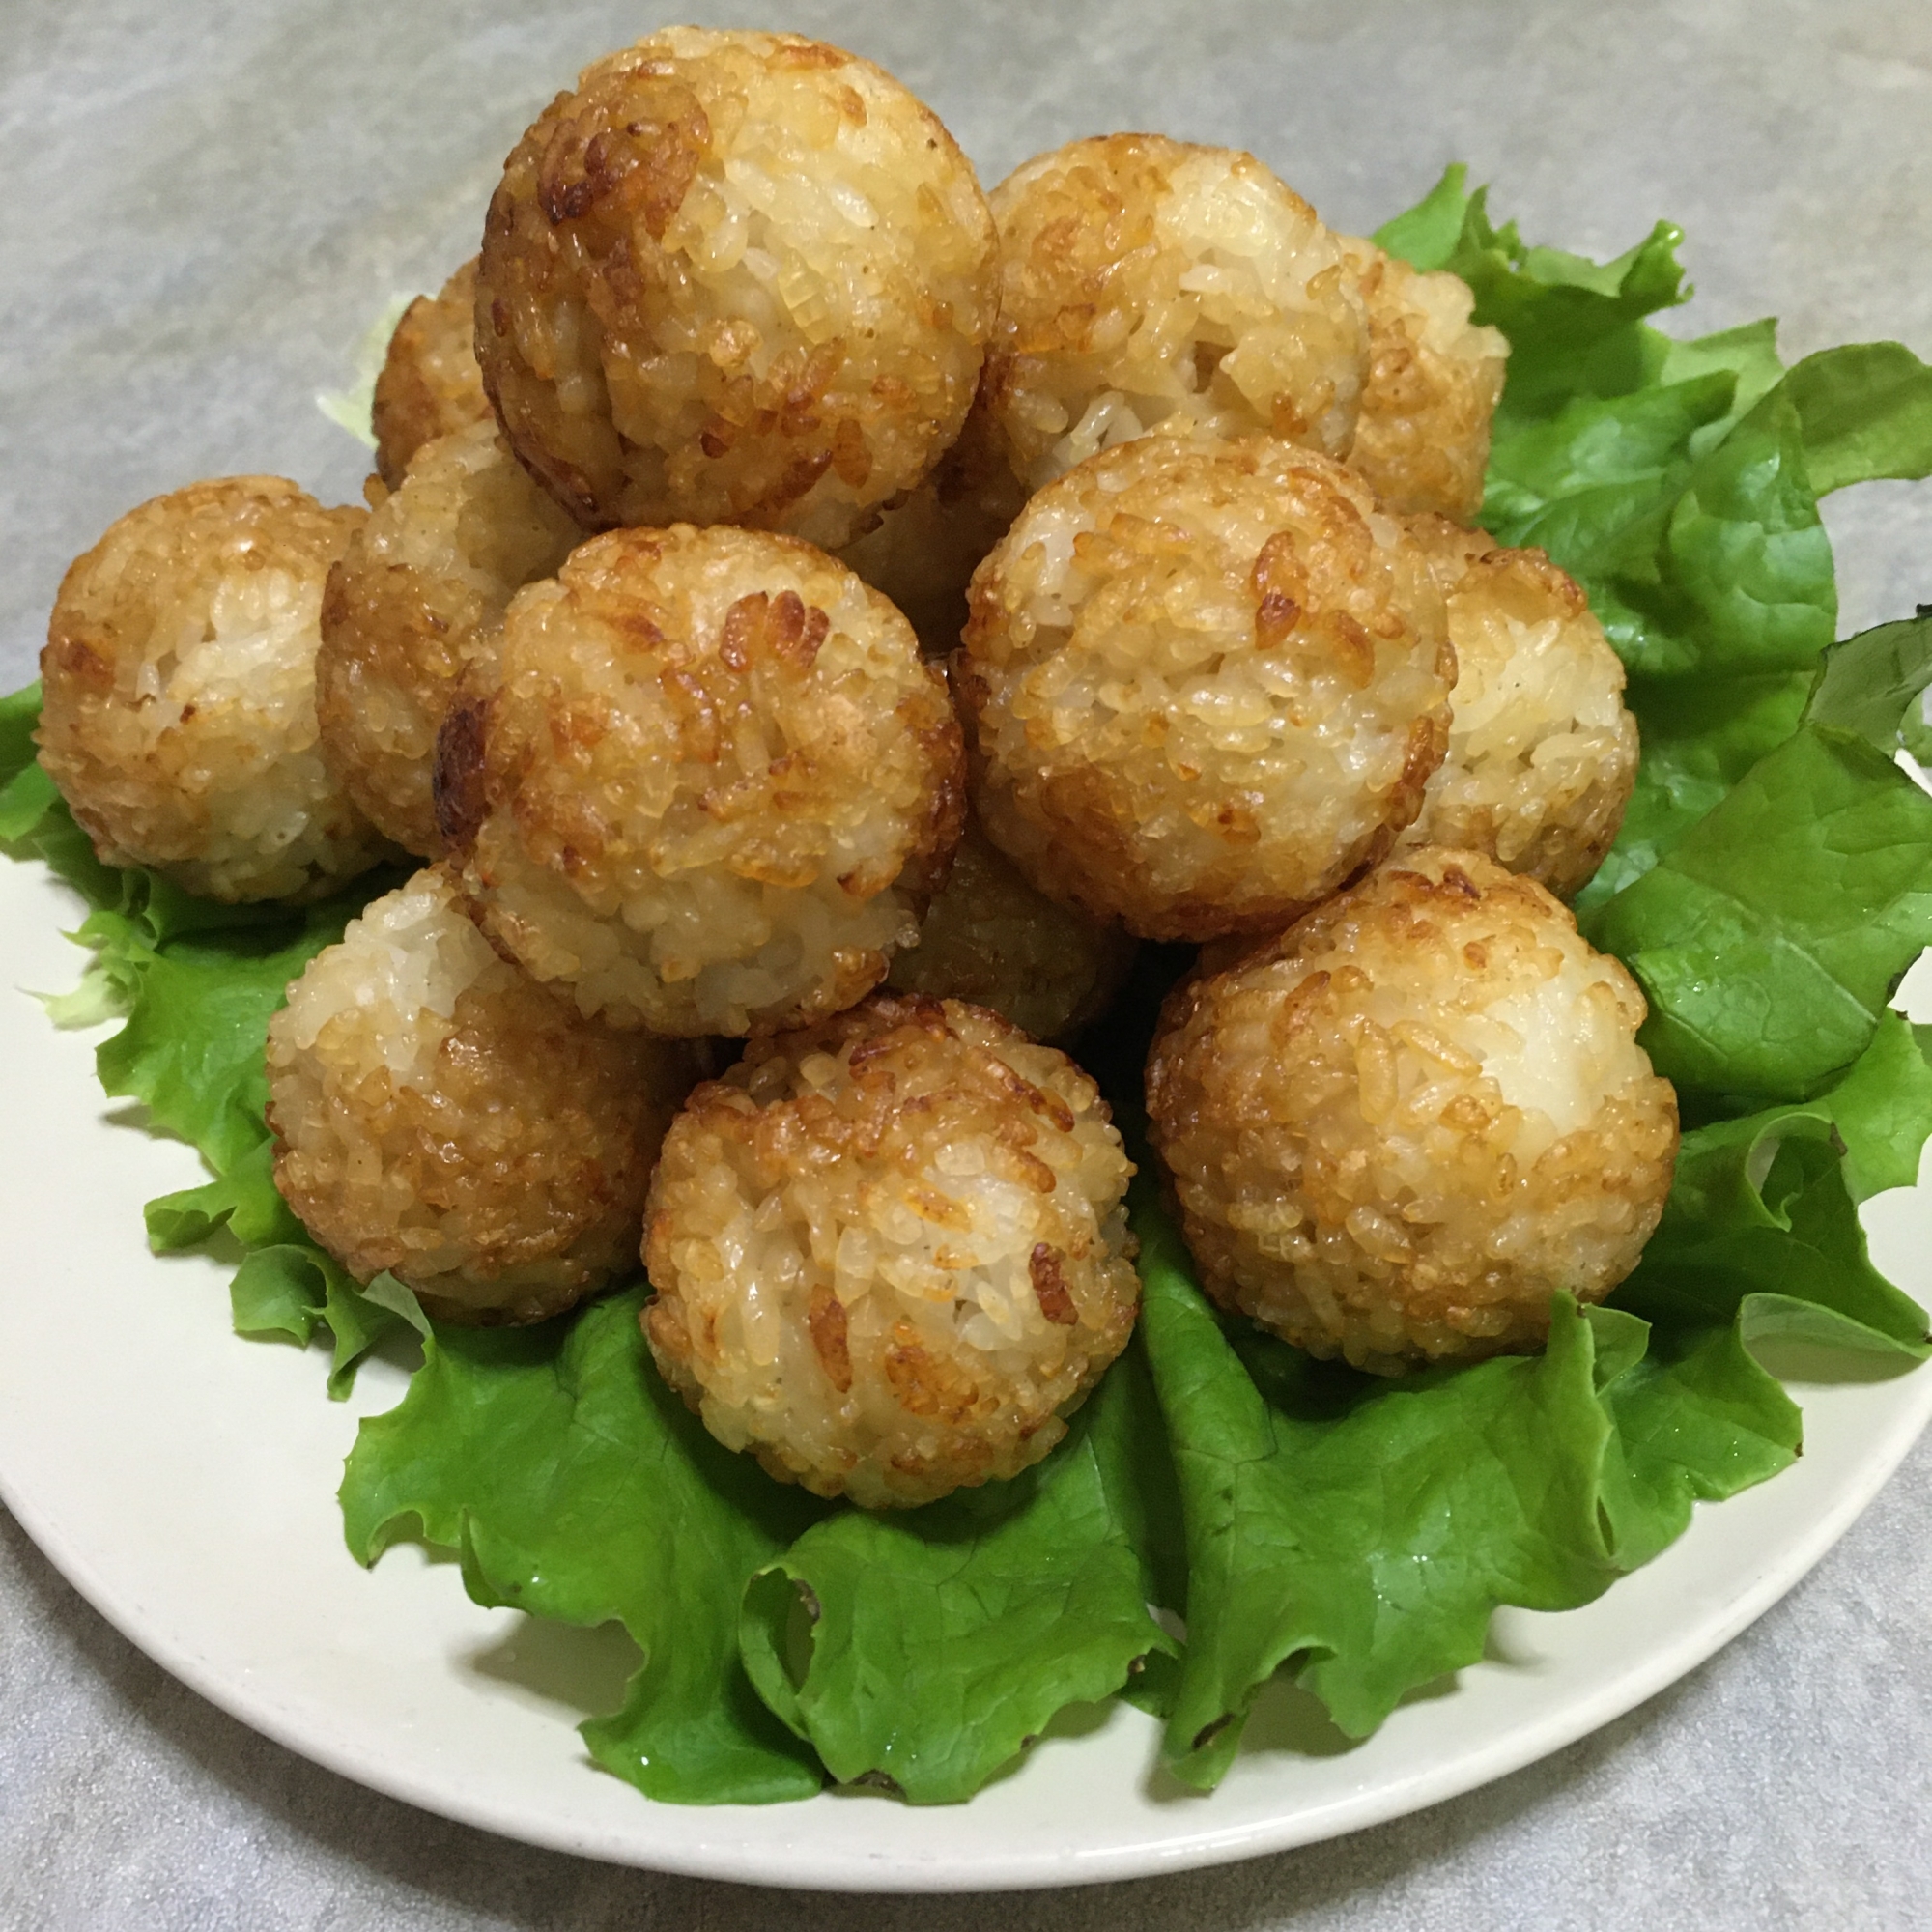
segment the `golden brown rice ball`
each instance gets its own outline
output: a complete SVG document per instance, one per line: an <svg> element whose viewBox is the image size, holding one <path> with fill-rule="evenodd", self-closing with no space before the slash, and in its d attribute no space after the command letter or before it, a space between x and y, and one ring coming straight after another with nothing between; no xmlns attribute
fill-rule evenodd
<svg viewBox="0 0 1932 1932"><path fill-rule="evenodd" d="M977 734L975 803L986 831L1038 889L1149 938L1199 941L1279 928L1380 857L1415 814L1447 738L1454 660L1426 552L1344 466L1264 436L1223 443L1158 436L1100 453L1036 496L973 581L970 621L954 671Z"/></svg>
<svg viewBox="0 0 1932 1932"><path fill-rule="evenodd" d="M488 649L509 599L524 583L554 574L583 533L512 458L492 418L425 444L416 452L399 488L378 506L329 575L321 616L323 643L316 662L317 701L324 756L358 808L389 838L419 857L439 857L444 849L436 819L430 776L436 733L466 670Z"/></svg>
<svg viewBox="0 0 1932 1932"><path fill-rule="evenodd" d="M432 1315L464 1321L523 1322L547 1319L635 1265L646 1188L664 1131L698 1071L691 1045L606 1030L499 958L468 916L445 869L432 867L374 903L304 969L270 1028L268 1057L277 1188L316 1237L361 1283L386 1268L413 1289Z"/></svg>
<svg viewBox="0 0 1932 1932"><path fill-rule="evenodd" d="M593 64L536 122L511 156L489 211L479 274L475 335L486 385L519 455L578 518L591 526L725 521L793 532L832 549L854 539L923 477L956 436L975 390L997 298L992 219L971 166L935 116L873 64L799 36L669 28Z"/></svg>
<svg viewBox="0 0 1932 1932"><path fill-rule="evenodd" d="M1418 530L1436 554L1439 579L1449 590L1448 623L1458 664L1448 753L1428 785L1421 813L1398 845L1438 844L1478 849L1567 899L1588 882L1615 839L1635 780L1638 753L1637 724L1621 700L1627 674L1579 587L1538 550L1499 550L1488 537L1440 524Z"/></svg>
<svg viewBox="0 0 1932 1932"><path fill-rule="evenodd" d="M989 840L970 814L951 873L922 922L918 944L895 954L886 982L894 991L964 1001L992 1010L1037 1040L1067 1041L1102 1013L1125 979L1137 948L1122 930L1038 894Z"/></svg>
<svg viewBox="0 0 1932 1932"><path fill-rule="evenodd" d="M922 661L909 624L849 571L798 539L724 526L611 532L580 546L556 577L520 591L505 613L498 685L484 703L455 705L439 739L438 806L486 931L540 980L570 987L582 1009L616 1025L685 1037L772 1031L852 1005L884 977L893 952L909 941L958 839L964 798L961 738L941 673Z"/></svg>
<svg viewBox="0 0 1932 1932"><path fill-rule="evenodd" d="M668 1135L647 1215L646 1263L657 1293L643 1326L659 1367L724 1445L753 1452L771 1475L868 1507L916 1505L1037 1463L1065 1434L1065 1421L1125 1345L1138 1308L1138 1284L1122 1202L1132 1170L1094 1084L1061 1053L1034 1044L990 1012L956 1002L878 995L854 1011L754 1046L724 1078L698 1088Z"/></svg>
<svg viewBox="0 0 1932 1932"><path fill-rule="evenodd" d="M39 756L105 864L152 867L190 893L227 902L319 897L377 862L388 849L329 773L320 752L313 682L324 579L368 514L360 508L325 509L290 481L248 475L199 482L145 503L119 520L65 575L41 661L43 690Z"/></svg>
<svg viewBox="0 0 1932 1932"><path fill-rule="evenodd" d="M412 457L426 443L494 417L473 350L477 261L473 257L453 273L437 297L417 297L403 313L395 329L374 389L372 426L376 438L378 474L390 490L399 487Z"/></svg>
<svg viewBox="0 0 1932 1932"><path fill-rule="evenodd" d="M1502 391L1509 344L1499 330L1470 324L1474 297L1467 284L1449 272L1417 270L1362 239L1341 238L1369 323L1369 367L1350 461L1390 508L1402 512L1436 512L1470 525L1481 509L1493 413Z"/></svg>
<svg viewBox="0 0 1932 1932"><path fill-rule="evenodd" d="M1250 154L1150 135L1122 134L1076 141L1023 163L990 197L1000 235L1001 302L982 398L1008 442L1014 470L1034 491L1094 452L1156 428L1236 437L1260 431L1340 457L1350 448L1368 362L1363 308L1338 242L1309 206Z"/></svg>
<svg viewBox="0 0 1932 1932"><path fill-rule="evenodd" d="M1151 1136L1173 1180L1187 1242L1209 1294L1309 1351L1379 1373L1541 1347L1555 1292L1598 1302L1634 1267L1668 1195L1678 1136L1675 1095L1634 1040L1646 1005L1624 966L1589 948L1560 901L1480 854L1435 849L1405 855L1232 966L1184 980L1166 1007L1147 1071Z"/></svg>

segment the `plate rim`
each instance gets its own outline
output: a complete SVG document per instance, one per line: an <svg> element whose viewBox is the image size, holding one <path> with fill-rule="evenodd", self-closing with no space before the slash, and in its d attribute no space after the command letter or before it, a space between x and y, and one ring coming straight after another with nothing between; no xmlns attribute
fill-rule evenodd
<svg viewBox="0 0 1932 1932"><path fill-rule="evenodd" d="M224 1714L291 1751L352 1782L453 1822L545 1850L666 1874L806 1890L896 1894L1049 1889L1204 1868L1321 1843L1427 1809L1523 1769L1626 1715L1710 1659L1797 1587L1862 1514L1932 1422L1932 1372L1915 1377L1913 1398L1813 1525L1732 1597L1698 1618L1641 1669L1633 1669L1501 1739L1316 1812L1210 1830L1181 1844L1021 1854L998 1872L963 1871L937 1858L913 1870L867 1865L780 1870L774 1856L742 1845L724 1858L702 1845L695 1852L610 1844L595 1831L556 1832L509 1817L485 1802L466 1805L327 1737L306 1732L266 1697L253 1697L188 1647L142 1621L116 1586L1 1469L0 1500L66 1581L133 1647ZM666 1811L718 1816L777 1807L666 1805ZM1698 1503L1689 1536L1707 1508L1723 1506ZM585 1758L585 1776L605 1776Z"/></svg>
<svg viewBox="0 0 1932 1932"><path fill-rule="evenodd" d="M596 1831L566 1832L520 1821L487 1803L464 1804L327 1736L307 1732L266 1697L254 1697L171 1634L143 1623L119 1589L1 1469L0 1499L63 1578L131 1645L225 1715L335 1776L452 1822L541 1849L671 1875L805 1890L893 1894L1052 1889L1205 1868L1321 1843L1433 1807L1520 1771L1626 1715L1702 1664L1790 1593L1851 1528L1932 1423L1932 1372L1914 1380L1914 1398L1811 1527L1736 1594L1695 1620L1643 1668L1631 1670L1505 1737L1315 1812L1209 1830L1179 1844L1019 1854L992 1874L934 1858L911 1868L866 1864L851 1869L836 1855L821 1867L780 1869L777 1855L741 1845L723 1857L702 1843L696 1851L613 1845ZM719 1816L778 1806L664 1806L668 1812ZM837 1802L829 1792L798 1803ZM584 1775L607 1776L585 1758ZM1709 1507L1700 1502L1687 1536ZM638 1792L640 1806L658 1803Z"/></svg>

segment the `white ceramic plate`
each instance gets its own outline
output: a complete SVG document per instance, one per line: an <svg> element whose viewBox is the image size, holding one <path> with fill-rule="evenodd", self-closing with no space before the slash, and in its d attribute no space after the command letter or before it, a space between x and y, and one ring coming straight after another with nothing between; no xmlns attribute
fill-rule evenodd
<svg viewBox="0 0 1932 1932"><path fill-rule="evenodd" d="M320 1354L231 1334L223 1269L204 1258L148 1259L141 1244L140 1202L201 1178L193 1151L121 1124L91 1079L91 1038L56 1034L20 988L66 989L80 958L57 932L74 902L39 868L0 863L0 1046L9 1074L0 1172L13 1260L0 1289L0 1494L69 1579L134 1643L215 1704L284 1745L359 1782L442 1814L542 1846L660 1869L763 1884L866 1889L963 1889L1058 1885L1150 1874L1285 1849L1401 1815L1507 1774L1621 1715L1707 1658L1792 1587L1861 1511L1932 1415L1932 1374L1797 1389L1806 1415L1805 1456L1776 1482L1699 1515L1681 1543L1585 1610L1498 1616L1489 1657L1445 1691L1407 1703L1371 1740L1350 1748L1297 1692L1269 1693L1230 1777L1212 1797L1184 1794L1156 1772L1156 1726L1123 1705L1057 1726L1020 1770L962 1806L916 1809L878 1796L829 1794L800 1804L697 1809L656 1805L589 1765L573 1726L585 1711L613 1705L634 1653L618 1632L568 1633L469 1603L454 1567L405 1546L365 1574L344 1548L333 1493L359 1416L394 1406L406 1379L398 1367L371 1362L348 1405L325 1400ZM1867 1214L1878 1264L1921 1298L1932 1289L1932 1190L1884 1196Z"/></svg>

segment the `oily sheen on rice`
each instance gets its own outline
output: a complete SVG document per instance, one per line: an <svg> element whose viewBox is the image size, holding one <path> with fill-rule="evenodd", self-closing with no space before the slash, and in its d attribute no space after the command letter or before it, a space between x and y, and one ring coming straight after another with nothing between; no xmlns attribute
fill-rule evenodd
<svg viewBox="0 0 1932 1932"><path fill-rule="evenodd" d="M407 307L394 329L373 392L372 426L377 447L377 470L384 486L399 487L412 457L426 443L494 417L473 350L477 261L473 257L455 271L436 297L419 296Z"/></svg>
<svg viewBox="0 0 1932 1932"><path fill-rule="evenodd" d="M1588 947L1559 900L1480 854L1433 848L1399 857L1284 933L1217 971L1200 970L1171 995L1149 1059L1147 1090L1151 1137L1171 1178L1189 1249L1210 1294L1309 1351L1378 1372L1542 1347L1556 1292L1598 1302L1634 1267L1668 1195L1678 1137L1675 1094L1634 1040L1646 1004L1624 966Z"/></svg>
<svg viewBox="0 0 1932 1932"><path fill-rule="evenodd" d="M468 916L448 871L433 867L372 904L306 968L270 1026L267 1058L277 1187L313 1235L360 1282L390 1269L440 1319L514 1323L546 1319L634 1265L646 1186L664 1131L697 1071L692 1046L605 1029L498 957Z"/></svg>
<svg viewBox="0 0 1932 1932"><path fill-rule="evenodd" d="M515 590L556 570L583 533L513 459L491 418L421 445L397 489L379 504L329 573L321 617L322 644L316 659L317 702L324 757L355 803L387 837L417 856L436 858L444 850L431 792L435 736L465 673L494 643L494 631Z"/></svg>
<svg viewBox="0 0 1932 1932"><path fill-rule="evenodd" d="M972 399L996 301L993 222L971 166L939 121L906 89L871 63L799 36L674 27L594 63L534 124L509 158L487 218L478 283L475 340L486 385L519 455L578 518L593 526L724 521L794 532L831 549L854 539L926 473L956 435Z"/></svg>
<svg viewBox="0 0 1932 1932"><path fill-rule="evenodd" d="M1501 550L1485 537L1437 521L1417 524L1448 594L1448 625L1458 666L1447 753L1427 786L1421 813L1398 842L1398 848L1435 844L1477 849L1568 898L1589 881L1614 841L1635 781L1638 754L1637 724L1621 701L1627 675L1579 586L1537 550Z"/></svg>
<svg viewBox="0 0 1932 1932"><path fill-rule="evenodd" d="M986 831L1038 889L1151 938L1194 940L1278 929L1384 852L1415 813L1446 742L1454 667L1439 589L1423 548L1343 465L1264 436L1230 442L1153 436L1098 454L1037 495L976 575L955 677L977 736L976 805Z"/></svg>
<svg viewBox="0 0 1932 1932"><path fill-rule="evenodd" d="M991 1012L957 1002L881 994L815 1027L753 1044L740 1065L696 1092L668 1133L651 1193L645 1255L657 1297L644 1312L645 1332L660 1369L727 1447L750 1450L772 1475L869 1507L911 1506L1037 1463L1065 1434L1065 1420L1124 1346L1139 1306L1122 1201L1131 1167L1094 1082L1060 1052L1034 1044Z"/></svg>
<svg viewBox="0 0 1932 1932"><path fill-rule="evenodd" d="M44 696L37 735L41 760L106 865L153 867L188 892L226 902L320 897L384 856L385 844L327 770L320 749L313 676L325 577L368 515L360 508L327 509L284 478L246 476L198 482L132 509L69 568L52 612L41 665Z"/></svg>
<svg viewBox="0 0 1932 1932"><path fill-rule="evenodd" d="M843 567L799 540L730 526L610 532L578 548L557 575L520 591L505 613L499 683L484 704L451 711L440 745L439 800L486 931L538 979L569 987L582 1009L617 1024L686 1037L775 1030L850 1005L883 979L893 952L909 941L957 841L963 806L963 748L941 673L923 663L906 620Z"/></svg>

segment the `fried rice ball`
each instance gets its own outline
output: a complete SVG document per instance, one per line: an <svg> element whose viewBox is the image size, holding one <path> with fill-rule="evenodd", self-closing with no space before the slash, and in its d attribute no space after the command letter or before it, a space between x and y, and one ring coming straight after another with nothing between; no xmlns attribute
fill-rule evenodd
<svg viewBox="0 0 1932 1932"><path fill-rule="evenodd" d="M903 503L889 510L878 527L839 553L839 559L895 605L913 625L927 655L941 658L957 648L967 617L967 590L974 571L1005 535L1026 501L1026 491L1013 474L996 429L980 409L970 412L960 438Z"/></svg>
<svg viewBox="0 0 1932 1932"><path fill-rule="evenodd" d="M1423 527L1448 596L1448 623L1458 664L1448 753L1428 785L1421 813L1398 846L1435 844L1477 849L1569 898L1594 874L1616 837L1636 778L1638 727L1622 701L1626 671L1577 584L1537 550L1500 550L1485 535L1440 524Z"/></svg>
<svg viewBox="0 0 1932 1932"><path fill-rule="evenodd" d="M554 573L583 533L510 455L492 418L422 445L398 488L379 505L329 573L321 615L322 642L315 666L323 755L355 803L387 837L419 857L436 858L444 852L432 795L432 758L437 731L466 670L494 645L493 632L516 589Z"/></svg>
<svg viewBox="0 0 1932 1932"><path fill-rule="evenodd" d="M1171 1178L1186 1239L1209 1294L1309 1351L1379 1373L1541 1347L1556 1291L1598 1302L1633 1269L1669 1193L1678 1134L1675 1094L1634 1040L1646 1003L1622 964L1592 950L1555 897L1480 854L1435 848L1403 856L1233 965L1184 980L1168 1000L1150 1058L1147 1090L1152 1139Z"/></svg>
<svg viewBox="0 0 1932 1932"><path fill-rule="evenodd" d="M886 983L895 991L962 1000L990 1009L1037 1039L1052 1042L1070 1038L1101 1014L1125 979L1136 950L1133 940L1118 928L1038 894L989 840L970 814L951 873L921 923L918 944L895 954Z"/></svg>
<svg viewBox="0 0 1932 1932"><path fill-rule="evenodd" d="M976 577L955 679L976 729L975 803L988 834L1039 890L1149 938L1197 941L1278 929L1384 854L1415 814L1447 740L1454 658L1427 552L1344 466L1264 436L1219 443L1159 436L1103 451L1036 496Z"/></svg>
<svg viewBox="0 0 1932 1932"><path fill-rule="evenodd" d="M570 987L582 1009L616 1025L685 1037L774 1031L852 1005L884 977L894 951L908 943L958 840L963 808L962 742L941 672L921 661L914 633L895 610L843 567L798 539L724 526L611 532L581 545L554 579L523 589L505 612L498 684L485 700L453 706L438 742L438 809L486 931L538 979Z"/></svg>
<svg viewBox="0 0 1932 1932"><path fill-rule="evenodd" d="M1492 417L1503 387L1509 342L1497 329L1470 324L1474 297L1467 284L1452 273L1419 271L1364 240L1344 237L1340 242L1369 320L1369 364L1355 433L1346 458L1390 508L1402 512L1437 512L1465 524L1473 523L1482 504Z"/></svg>
<svg viewBox="0 0 1932 1932"><path fill-rule="evenodd" d="M698 1088L670 1129L650 1196L645 1255L657 1297L644 1311L643 1327L660 1369L722 1443L752 1452L773 1476L870 1508L924 1504L960 1487L1011 1476L1041 1459L1065 1434L1065 1420L1128 1341L1139 1293L1122 1198L1132 1170L1095 1085L1063 1054L1032 1043L993 1013L954 1001L878 995L845 1014L756 1045L724 1078Z"/></svg>
<svg viewBox="0 0 1932 1932"><path fill-rule="evenodd" d="M588 526L724 521L791 532L835 549L870 528L883 507L917 484L957 434L975 390L997 300L994 224L972 167L938 120L901 85L869 62L799 36L674 27L594 63L535 123L510 156L487 218L478 285L475 336L486 387L522 460Z"/></svg>
<svg viewBox="0 0 1932 1932"><path fill-rule="evenodd" d="M982 392L1021 480L1036 491L1096 451L1156 428L1236 437L1261 430L1334 456L1345 455L1353 437L1369 351L1364 310L1339 242L1305 202L1250 154L1149 135L1120 134L1076 141L1024 162L990 197L1000 236L1000 310Z"/></svg>
<svg viewBox="0 0 1932 1932"><path fill-rule="evenodd" d="M41 760L106 865L152 867L190 893L226 902L319 898L385 856L387 847L327 770L319 747L313 676L324 579L368 515L362 508L325 509L291 481L246 476L197 482L128 512L68 570L54 607L41 665L44 696L37 735Z"/></svg>
<svg viewBox="0 0 1932 1932"><path fill-rule="evenodd" d="M1030 493L1094 452L1155 428L1234 436L1264 429L1299 443L1339 452L1355 440L1353 404L1364 379L1367 319L1360 277L1338 268L1341 247L1303 203L1249 155L1128 134L1076 142L1023 165L991 197L1002 239L1003 307L978 397L957 441L931 476L843 557L908 613L929 652L957 645L971 573L1010 526Z"/></svg>
<svg viewBox="0 0 1932 1932"><path fill-rule="evenodd" d="M437 297L416 297L399 319L374 388L372 421L377 446L377 470L390 490L400 487L412 457L427 442L494 418L473 347L477 260L473 258L455 270Z"/></svg>
<svg viewBox="0 0 1932 1932"><path fill-rule="evenodd" d="M386 1268L413 1289L432 1315L462 1321L523 1322L544 1320L634 1266L649 1176L667 1126L698 1071L691 1045L606 1030L499 958L468 916L448 871L433 867L373 903L305 969L269 1028L268 1060L277 1188L317 1238L361 1283Z"/></svg>

